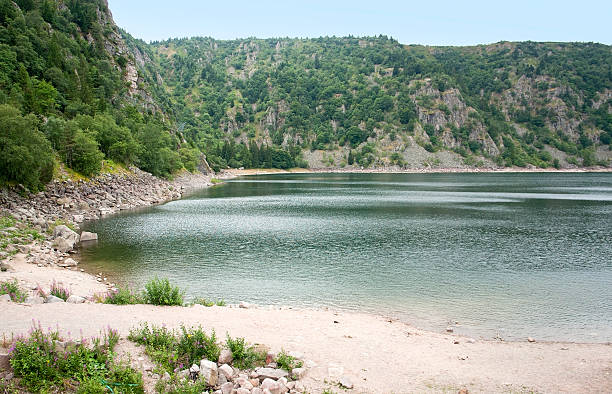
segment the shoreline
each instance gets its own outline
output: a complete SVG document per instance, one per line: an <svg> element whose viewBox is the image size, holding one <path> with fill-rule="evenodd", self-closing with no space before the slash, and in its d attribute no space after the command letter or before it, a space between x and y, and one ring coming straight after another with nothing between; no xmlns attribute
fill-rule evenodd
<svg viewBox="0 0 612 394"><path fill-rule="evenodd" d="M379 168L316 168L312 169L306 168L276 169L231 169L223 170L222 174L229 174L234 177L256 175L295 174L339 173L354 174L364 173L365 174L474 174L478 173L489 174L504 173L502 174L521 173L612 173L612 168L606 167L578 168L558 169L544 168L501 167L503 168L433 168L411 169Z"/></svg>

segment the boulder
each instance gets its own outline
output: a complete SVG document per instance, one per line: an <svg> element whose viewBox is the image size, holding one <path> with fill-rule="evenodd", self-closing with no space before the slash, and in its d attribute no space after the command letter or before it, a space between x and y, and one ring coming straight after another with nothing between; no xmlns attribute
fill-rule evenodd
<svg viewBox="0 0 612 394"><path fill-rule="evenodd" d="M61 267L74 267L78 265L78 262L71 258L66 258L66 259L59 263L57 264Z"/></svg>
<svg viewBox="0 0 612 394"><path fill-rule="evenodd" d="M96 241L98 240L98 236L97 233L94 233L83 231L80 236L80 240L81 242L92 241Z"/></svg>
<svg viewBox="0 0 612 394"><path fill-rule="evenodd" d="M0 295L0 302L10 302L12 301L10 295L6 294L2 295Z"/></svg>
<svg viewBox="0 0 612 394"><path fill-rule="evenodd" d="M231 394L234 388L234 384L232 382L228 382L222 385L221 385L220 389L223 394Z"/></svg>
<svg viewBox="0 0 612 394"><path fill-rule="evenodd" d="M218 363L221 364L230 364L233 360L233 355L230 349L222 349L219 356Z"/></svg>
<svg viewBox="0 0 612 394"><path fill-rule="evenodd" d="M26 254L30 253L31 249L32 248L28 245L18 245L17 248L18 249L20 253Z"/></svg>
<svg viewBox="0 0 612 394"><path fill-rule="evenodd" d="M274 379L272 380L277 380L282 377L286 377L288 376L288 372L282 369L277 369L265 367L261 368L256 368L255 372L260 380L264 380L267 378Z"/></svg>
<svg viewBox="0 0 612 394"><path fill-rule="evenodd" d="M66 301L66 302L74 304L78 304L83 303L86 301L85 298L78 296L74 295L70 295Z"/></svg>
<svg viewBox="0 0 612 394"><path fill-rule="evenodd" d="M265 393L267 389L271 394L279 394L281 393L281 389L279 384L274 380L269 378L265 378L267 379L264 379L260 387Z"/></svg>
<svg viewBox="0 0 612 394"><path fill-rule="evenodd" d="M239 388L236 390L236 394L251 394L251 391L245 388Z"/></svg>
<svg viewBox="0 0 612 394"><path fill-rule="evenodd" d="M73 221L76 223L81 223L85 221L84 215L73 215Z"/></svg>
<svg viewBox="0 0 612 394"><path fill-rule="evenodd" d="M45 303L61 303L65 302L64 300L58 297L51 295L50 295L45 299Z"/></svg>
<svg viewBox="0 0 612 394"><path fill-rule="evenodd" d="M214 362L205 359L200 361L200 377L206 380L207 385L213 387L217 385L218 377L218 371L217 364Z"/></svg>
<svg viewBox="0 0 612 394"><path fill-rule="evenodd" d="M218 370L219 378L222 374L228 380L232 377L233 373L233 369L230 365L226 364L224 364L219 367L218 366Z"/></svg>
<svg viewBox="0 0 612 394"><path fill-rule="evenodd" d="M65 253L73 249L75 244L79 242L79 235L68 227L64 225L59 225L54 228L53 235L55 242L56 248L61 251Z"/></svg>

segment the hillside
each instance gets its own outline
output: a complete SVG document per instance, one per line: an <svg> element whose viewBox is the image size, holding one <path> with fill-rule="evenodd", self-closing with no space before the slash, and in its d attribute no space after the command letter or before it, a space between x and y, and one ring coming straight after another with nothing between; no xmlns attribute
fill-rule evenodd
<svg viewBox="0 0 612 394"><path fill-rule="evenodd" d="M607 165L612 131L611 101L612 95L612 48L601 44L508 42L476 47L439 47L405 46L385 36L368 38L268 39L221 41L208 38L178 39L152 43L159 72L158 80L172 98L177 119L185 124L184 135L203 149L217 166L261 166L256 151L248 150L254 144L286 148L298 165L306 159L311 166L410 166L435 165L441 158L454 156L455 164L553 167ZM233 145L211 147L210 140L228 140ZM452 150L456 155L426 154Z"/></svg>
<svg viewBox="0 0 612 394"><path fill-rule="evenodd" d="M528 166L565 168L610 165L612 130L612 47L594 43L501 43L472 47L439 47L405 46L388 37L295 39L251 39L224 41L207 38L175 39L147 44L116 27L106 0L0 0L0 182L23 185L33 191L42 189L60 167L91 177L103 170L103 160L136 167L166 178L184 169L195 171L204 164L203 153L214 169L249 167L371 167L421 168L428 167Z"/></svg>

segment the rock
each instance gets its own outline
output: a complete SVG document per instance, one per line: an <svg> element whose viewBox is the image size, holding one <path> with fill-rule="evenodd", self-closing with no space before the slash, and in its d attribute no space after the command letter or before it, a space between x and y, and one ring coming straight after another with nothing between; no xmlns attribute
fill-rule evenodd
<svg viewBox="0 0 612 394"><path fill-rule="evenodd" d="M265 378L267 379L264 379L260 387L264 392L267 390L272 394L280 394L280 385L274 380L269 378Z"/></svg>
<svg viewBox="0 0 612 394"><path fill-rule="evenodd" d="M251 394L264 394L264 392L259 387L255 387L251 392Z"/></svg>
<svg viewBox="0 0 612 394"><path fill-rule="evenodd" d="M449 327L446 328L446 332L450 333L454 332L454 329L453 328L449 326Z"/></svg>
<svg viewBox="0 0 612 394"><path fill-rule="evenodd" d="M474 338L468 338L467 341L467 343L473 344L477 342L476 341Z"/></svg>
<svg viewBox="0 0 612 394"><path fill-rule="evenodd" d="M219 367L218 368L218 373L219 377L223 376L227 379L230 380L233 374L233 369L230 365L226 364L224 364Z"/></svg>
<svg viewBox="0 0 612 394"><path fill-rule="evenodd" d="M58 265L61 267L74 267L78 265L78 262L71 258L67 258L60 263Z"/></svg>
<svg viewBox="0 0 612 394"><path fill-rule="evenodd" d="M298 392L304 392L305 390L304 384L300 381L296 381L295 383L294 390Z"/></svg>
<svg viewBox="0 0 612 394"><path fill-rule="evenodd" d="M59 225L54 228L53 235L53 239L62 238L74 244L79 241L79 235L71 229L68 227L64 225Z"/></svg>
<svg viewBox="0 0 612 394"><path fill-rule="evenodd" d="M57 250L63 253L66 253L74 249L74 244L63 238L58 238L54 240L54 245Z"/></svg>
<svg viewBox="0 0 612 394"><path fill-rule="evenodd" d="M161 379L165 381L169 381L171 378L170 374L166 371L165 373L164 371L164 374Z"/></svg>
<svg viewBox="0 0 612 394"><path fill-rule="evenodd" d="M297 380L301 379L305 376L306 372L306 369L304 368L294 368L293 370L292 368L291 374L292 378Z"/></svg>
<svg viewBox="0 0 612 394"><path fill-rule="evenodd" d="M1 351L0 352L0 370L3 370L8 371L12 370L11 366L9 362L9 357L8 353L3 350Z"/></svg>
<svg viewBox="0 0 612 394"><path fill-rule="evenodd" d="M61 303L65 302L64 300L58 297L51 295L50 295L45 299L45 303Z"/></svg>
<svg viewBox="0 0 612 394"><path fill-rule="evenodd" d="M537 341L533 338L531 337L528 337L527 340L528 342L533 343Z"/></svg>
<svg viewBox="0 0 612 394"><path fill-rule="evenodd" d="M260 385L260 381L257 379L249 379L249 381L253 386L254 387L258 387Z"/></svg>
<svg viewBox="0 0 612 394"><path fill-rule="evenodd" d="M288 372L284 370L280 369L276 369L270 368L264 367L266 368L256 368L255 372L260 380L264 380L268 378L270 379L277 380L282 377L286 377L288 376Z"/></svg>
<svg viewBox="0 0 612 394"><path fill-rule="evenodd" d="M78 296L74 295L70 295L66 301L66 302L74 304L78 304L83 303L86 301L85 298Z"/></svg>
<svg viewBox="0 0 612 394"><path fill-rule="evenodd" d="M239 307L240 308L247 309L252 308L252 305L248 303L244 302L240 302Z"/></svg>
<svg viewBox="0 0 612 394"><path fill-rule="evenodd" d="M197 364L193 364L190 368L189 371L192 373L198 373L200 370L199 366Z"/></svg>
<svg viewBox="0 0 612 394"><path fill-rule="evenodd" d="M12 301L10 295L6 294L0 296L0 302L10 302Z"/></svg>
<svg viewBox="0 0 612 394"><path fill-rule="evenodd" d="M217 385L218 377L218 371L217 364L214 362L205 359L200 361L200 377L206 380L207 386L213 386L213 387Z"/></svg>
<svg viewBox="0 0 612 394"><path fill-rule="evenodd" d="M228 382L226 383L221 385L220 389L223 394L231 394L234 388L234 384L232 382Z"/></svg>
<svg viewBox="0 0 612 394"><path fill-rule="evenodd" d="M341 387L347 389L351 389L355 386L354 385L352 381L348 376L345 375L341 377L338 382Z"/></svg>
<svg viewBox="0 0 612 394"><path fill-rule="evenodd" d="M97 233L94 233L83 231L80 236L80 241L83 242L92 241L96 241L98 240L98 236Z"/></svg>
<svg viewBox="0 0 612 394"><path fill-rule="evenodd" d="M219 356L218 363L221 364L231 364L233 360L233 356L231 350L229 349L222 349Z"/></svg>
<svg viewBox="0 0 612 394"><path fill-rule="evenodd" d="M73 221L76 223L80 223L84 222L84 215L73 215Z"/></svg>
<svg viewBox="0 0 612 394"><path fill-rule="evenodd" d="M46 300L42 297L36 295L34 296L30 296L26 299L25 303L28 304L43 304L45 301Z"/></svg>
<svg viewBox="0 0 612 394"><path fill-rule="evenodd" d="M250 394L251 392L251 391L245 388L239 388L236 390L236 394Z"/></svg>
<svg viewBox="0 0 612 394"><path fill-rule="evenodd" d="M235 382L242 388L244 388L250 391L254 387L247 378L243 377L241 377L235 380Z"/></svg>

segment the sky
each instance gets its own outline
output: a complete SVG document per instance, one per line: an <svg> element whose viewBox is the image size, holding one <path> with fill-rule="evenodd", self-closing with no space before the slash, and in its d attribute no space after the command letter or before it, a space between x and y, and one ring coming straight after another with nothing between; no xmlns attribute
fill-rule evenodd
<svg viewBox="0 0 612 394"><path fill-rule="evenodd" d="M211 1L189 0L108 0L111 11L117 24L137 38L150 41L197 36L205 36L220 39L229 39L250 37L267 38L275 37L368 36L383 34L394 38L404 44L447 45L471 45L505 41L576 41L612 44L612 0L555 1L545 0L516 0L504 1L488 0L422 1L331 0L289 1L253 0Z"/></svg>

